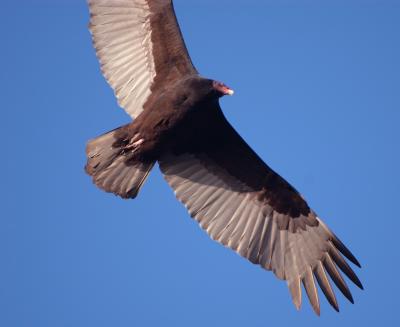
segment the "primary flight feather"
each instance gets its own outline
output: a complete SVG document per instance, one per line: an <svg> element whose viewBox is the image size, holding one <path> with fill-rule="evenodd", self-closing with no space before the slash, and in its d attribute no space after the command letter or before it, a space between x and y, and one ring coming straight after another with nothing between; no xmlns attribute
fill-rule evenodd
<svg viewBox="0 0 400 327"><path fill-rule="evenodd" d="M223 83L201 77L193 65L182 37L171 0L88 0L91 16L90 25L93 41L103 74L113 89L120 105L134 119L132 123L121 127L90 141L87 146L88 161L85 169L99 188L125 198L134 198L156 162L178 198L186 207L190 214L213 239L232 249L250 261L274 272L278 278L286 280L295 306L300 308L302 283L314 310L318 315L320 311L317 283L331 305L338 311L338 304L330 280L334 282L340 291L353 303L352 296L340 270L361 289L362 284L343 256L356 265L360 266L356 258L321 220L294 188L262 161L227 121L219 105L219 98L225 95L232 95L233 91Z"/></svg>

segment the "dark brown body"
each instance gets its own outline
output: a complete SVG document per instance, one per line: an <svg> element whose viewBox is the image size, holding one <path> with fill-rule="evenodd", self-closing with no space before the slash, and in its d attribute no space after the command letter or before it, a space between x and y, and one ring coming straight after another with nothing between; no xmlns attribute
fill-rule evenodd
<svg viewBox="0 0 400 327"><path fill-rule="evenodd" d="M123 126L89 142L87 147L88 161L86 168L87 173L91 175L95 184L104 190L118 195L124 198L131 198L136 196L147 175L156 161L160 159L163 154L172 152L176 153L186 148L185 144L199 143L202 138L203 131L198 130L200 126L206 126L211 123L212 117L220 111L218 100L223 94L219 93L213 86L214 81L194 75L178 81L167 88L163 88L155 91L147 102L145 110L130 124ZM217 128L213 128L211 133L207 138L218 138ZM125 167L131 167L130 171ZM119 186L122 181L124 185Z"/></svg>
<svg viewBox="0 0 400 327"><path fill-rule="evenodd" d="M219 110L218 98L221 96L213 89L211 80L201 78L197 76L193 76L178 83L169 89L160 92L153 95L152 100L146 104L147 108L131 123L118 130L115 134L115 147L119 147L123 145L129 146L129 142L134 138L143 142L135 148L134 157L140 160L151 161L158 160L162 154L173 149L177 149L183 145L185 141L190 139L193 141L202 132L198 130L198 126L208 127L213 121L206 122L207 118L212 116L214 112Z"/></svg>

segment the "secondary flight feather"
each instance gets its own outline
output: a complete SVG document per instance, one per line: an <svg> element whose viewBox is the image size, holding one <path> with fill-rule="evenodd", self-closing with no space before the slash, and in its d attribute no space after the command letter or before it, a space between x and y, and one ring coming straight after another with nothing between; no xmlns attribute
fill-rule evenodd
<svg viewBox="0 0 400 327"><path fill-rule="evenodd" d="M356 258L308 205L301 195L292 186L269 167L246 143L225 118L219 104L219 97L233 94L233 90L221 82L201 77L191 61L177 22L172 2L167 0L89 0L90 15L90 31L103 74L113 89L120 105L133 118L133 122L98 137L88 143L86 170L98 187L124 198L135 198L156 162L178 198L186 207L190 214L213 239L267 270L272 270L279 279L286 280L295 306L299 308L302 301L301 283L315 312L321 313L317 289L318 284L333 309L340 310L330 279L350 302L354 300L342 274L343 273L361 289L363 285L345 259L360 267Z"/></svg>

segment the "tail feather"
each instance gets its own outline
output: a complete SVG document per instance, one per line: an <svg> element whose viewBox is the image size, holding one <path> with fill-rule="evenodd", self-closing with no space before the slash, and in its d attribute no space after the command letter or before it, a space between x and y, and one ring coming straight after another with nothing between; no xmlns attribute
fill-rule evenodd
<svg viewBox="0 0 400 327"><path fill-rule="evenodd" d="M144 162L137 160L132 160L131 153L126 151L123 147L123 142L118 142L116 135L119 129L116 129L101 136L89 142L86 149L88 160L85 169L88 174L92 176L94 183L100 188L107 192L113 193L124 198L135 198L154 165L154 162Z"/></svg>

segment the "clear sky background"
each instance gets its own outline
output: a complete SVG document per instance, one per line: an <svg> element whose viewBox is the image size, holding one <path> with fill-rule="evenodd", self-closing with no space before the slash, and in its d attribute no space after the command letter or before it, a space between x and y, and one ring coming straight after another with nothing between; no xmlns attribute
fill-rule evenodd
<svg viewBox="0 0 400 327"><path fill-rule="evenodd" d="M183 206L177 201L156 167L136 200L125 201L97 189L83 171L85 141L130 121L129 117L118 107L111 91L101 75L87 28L88 12L84 0L2 0L0 8L1 179L0 250L0 327L213 326L377 326L400 326L399 299L400 161L400 1L234 0L175 0L176 11L193 61L203 75L224 81L236 91L235 96L222 99L222 107L229 120L264 160L299 189L315 210L352 250L364 267L356 270L365 286L364 292L351 285L356 304L352 305L338 292L341 314L334 312L324 298L321 302L322 317L316 318L305 298L301 312L294 309L285 283L214 242L190 219Z"/></svg>

